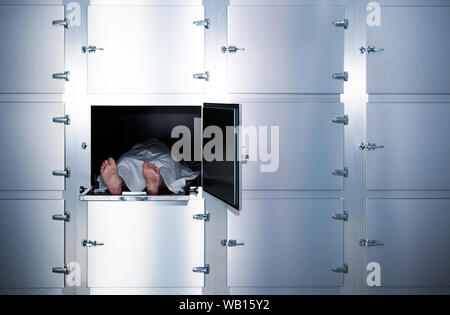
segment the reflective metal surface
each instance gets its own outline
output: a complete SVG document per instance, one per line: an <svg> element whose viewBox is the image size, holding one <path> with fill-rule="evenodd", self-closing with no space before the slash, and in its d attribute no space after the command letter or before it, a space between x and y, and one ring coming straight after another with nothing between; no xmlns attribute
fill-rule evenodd
<svg viewBox="0 0 450 315"><path fill-rule="evenodd" d="M344 18L345 11L343 6L303 6L287 5L281 6L273 5L259 6L228 6L228 45L235 45L239 47L245 47L245 51L241 51L237 54L228 54L228 93L343 93L343 81L332 80L332 73L344 72L344 28L338 28L333 26L332 22Z"/></svg>
<svg viewBox="0 0 450 315"><path fill-rule="evenodd" d="M53 215L57 214L64 215L64 201L60 200L0 200L0 250L2 254L0 261L0 288L64 288L64 275L52 273L53 267L64 267L64 238L65 222L52 220Z"/></svg>
<svg viewBox="0 0 450 315"><path fill-rule="evenodd" d="M450 49L450 42L441 39L448 37L448 30L450 26L450 8L446 2L446 6L394 6L382 6L382 22L380 27L367 27L367 45L383 48L385 51L379 53L367 55L367 93L450 93L450 66L447 53Z"/></svg>
<svg viewBox="0 0 450 315"><path fill-rule="evenodd" d="M64 7L43 5L35 6L8 6L0 5L0 36L3 48L0 52L0 93L64 93L64 81L52 79L52 74L57 73L62 73L67 70L64 66L64 40L65 28L51 24L53 20L64 18Z"/></svg>
<svg viewBox="0 0 450 315"><path fill-rule="evenodd" d="M204 64L204 36L205 28L196 26L192 22L204 18L204 10L202 6L89 6L88 17L88 38L89 44L106 49L93 54L88 54L88 88L90 93L203 93L203 81L193 79L194 74L206 71Z"/></svg>
<svg viewBox="0 0 450 315"><path fill-rule="evenodd" d="M366 161L366 189L381 190L450 190L450 171L448 164L450 153L450 142L441 137L449 134L448 119L450 115L450 103L392 103L367 103L367 134L366 138L367 142L375 142L383 145L370 147L365 151Z"/></svg>
<svg viewBox="0 0 450 315"><path fill-rule="evenodd" d="M343 236L344 222L333 220L332 215L337 211L342 211L343 201L338 199L260 199L250 200L246 199L243 204L244 210L238 215L228 212L228 239L237 239L246 245L228 247L228 286L237 287L284 287L307 286L326 286L330 287L343 285L343 275L331 272L331 268L343 264Z"/></svg>
<svg viewBox="0 0 450 315"><path fill-rule="evenodd" d="M154 201L150 202L88 202L88 240L99 240L104 246L88 248L88 287L109 288L190 287L203 287L204 281L204 274L191 271L195 267L204 266L204 228L205 222L193 219L193 215L204 212L204 200L192 200L184 206L176 203Z"/></svg>
<svg viewBox="0 0 450 315"><path fill-rule="evenodd" d="M0 147L2 151L0 159L0 190L27 190L48 191L65 190L65 177L53 176L53 171L61 171L65 169L65 124L53 123L52 118L64 116L64 104L60 103L1 103L0 108Z"/></svg>
<svg viewBox="0 0 450 315"><path fill-rule="evenodd" d="M387 287L418 286L422 287L431 286L450 286L450 255L449 257L450 247L448 241L450 237L450 199L367 199L366 204L366 236L368 240L374 240L379 246L366 247L367 262L378 262L381 267L381 285Z"/></svg>
<svg viewBox="0 0 450 315"><path fill-rule="evenodd" d="M283 190L339 190L343 188L343 178L332 176L332 170L344 168L344 125L332 123L331 118L344 115L344 105L337 103L243 103L242 108L243 127L254 126L280 126L280 138L277 148L273 142L271 149L273 159L275 159L275 152L279 148L279 168L273 172L261 172L261 165L268 163L258 161L250 151L250 147L246 147L244 154L250 154L250 160L242 166L243 189L248 190L260 189ZM272 137L268 135L268 140Z"/></svg>

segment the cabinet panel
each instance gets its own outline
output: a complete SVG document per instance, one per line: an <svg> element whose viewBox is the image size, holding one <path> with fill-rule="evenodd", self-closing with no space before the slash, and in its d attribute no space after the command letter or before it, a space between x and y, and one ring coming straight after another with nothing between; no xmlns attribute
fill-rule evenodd
<svg viewBox="0 0 450 315"><path fill-rule="evenodd" d="M64 200L0 200L0 251L2 255L0 262L0 288L64 288L64 275L52 273L52 267L64 267L64 222L51 220L53 215L64 214Z"/></svg>
<svg viewBox="0 0 450 315"><path fill-rule="evenodd" d="M194 25L193 21L202 20L204 16L204 10L202 6L90 6L88 11L89 19L89 44L104 49L88 55L88 84L90 93L203 93L203 87L204 81L192 78L194 74L204 72L204 27Z"/></svg>
<svg viewBox="0 0 450 315"><path fill-rule="evenodd" d="M378 262L381 267L381 285L389 287L400 286L450 286L450 247L447 241L450 239L450 232L448 228L450 224L450 199L368 199L366 207L366 234L368 240L376 240L384 246L368 247L366 251L367 262Z"/></svg>
<svg viewBox="0 0 450 315"><path fill-rule="evenodd" d="M6 6L0 5L0 37L3 49L0 50L0 93L45 93L60 94L64 93L64 80L56 80L52 78L52 74L65 72L64 63L64 36L65 30L63 26L52 25L52 20L64 20L64 6Z"/></svg>
<svg viewBox="0 0 450 315"><path fill-rule="evenodd" d="M333 117L344 116L344 104L336 103L317 103L313 104L301 103L247 103L242 105L242 117L244 129L243 134L244 155L248 154L250 161L242 166L242 173L243 189L250 190L338 190L343 189L343 177L333 176L332 171L343 168L344 132L344 125L332 123ZM252 128L257 128L258 132L264 133L264 125L270 130L272 126L279 128L279 146L278 151L276 145L277 141L271 143L272 132L265 131L270 145L266 147L266 141L258 134L258 144L253 141L247 141ZM265 164L276 165L277 151L279 152L279 159L278 168L270 172L262 172L261 166ZM271 162L262 162L260 150L264 152L272 152Z"/></svg>
<svg viewBox="0 0 450 315"><path fill-rule="evenodd" d="M385 50L367 56L367 93L450 93L450 61L447 54L450 49L450 42L443 39L448 37L448 31L450 27L450 6L382 6L381 11L381 27L367 27L367 45Z"/></svg>
<svg viewBox="0 0 450 315"><path fill-rule="evenodd" d="M450 143L445 140L450 131L448 120L450 113L450 103L368 103L367 108L366 142L384 146L372 151L366 151L366 185L368 189L377 190L450 190L450 171L447 164L450 159Z"/></svg>
<svg viewBox="0 0 450 315"><path fill-rule="evenodd" d="M343 265L343 221L332 220L332 214L342 213L343 201L339 199L260 199L260 200L243 200L243 211L237 214L228 211L228 238L244 243L244 246L228 247L228 287L258 287L343 286L343 275L331 271L332 267Z"/></svg>
<svg viewBox="0 0 450 315"><path fill-rule="evenodd" d="M53 176L53 170L65 170L65 125L61 123L53 123L53 117L64 117L64 104L60 103L0 103L0 146L2 150L0 157L0 165L7 166L0 168L0 190L24 190L53 191L65 189L65 178Z"/></svg>
<svg viewBox="0 0 450 315"><path fill-rule="evenodd" d="M204 200L192 200L188 202L119 202L115 201L89 202L88 209L88 236L91 241L97 241L105 245L88 248L88 287L107 288L115 287L119 288L164 287L204 287L204 275L200 273L193 273L192 268L204 265L204 220L193 220L193 215L204 213Z"/></svg>
<svg viewBox="0 0 450 315"><path fill-rule="evenodd" d="M332 78L332 73L339 73L344 71L344 29L332 26L333 21L344 19L344 6L229 6L228 11L228 45L246 49L228 54L228 87L230 93L343 93L343 82Z"/></svg>

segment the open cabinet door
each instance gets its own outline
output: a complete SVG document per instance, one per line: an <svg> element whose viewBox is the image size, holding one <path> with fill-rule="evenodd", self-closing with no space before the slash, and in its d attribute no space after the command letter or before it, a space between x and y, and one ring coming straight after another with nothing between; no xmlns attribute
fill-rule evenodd
<svg viewBox="0 0 450 315"><path fill-rule="evenodd" d="M203 185L204 191L223 201L234 208L240 211L241 203L241 168L239 152L239 139L237 129L241 120L240 116L241 114L240 105L236 104L213 104L204 104L203 113L204 147L203 148Z"/></svg>

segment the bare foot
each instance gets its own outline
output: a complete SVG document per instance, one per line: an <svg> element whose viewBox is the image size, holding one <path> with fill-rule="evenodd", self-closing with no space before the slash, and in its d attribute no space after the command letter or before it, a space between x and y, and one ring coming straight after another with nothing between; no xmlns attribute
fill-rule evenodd
<svg viewBox="0 0 450 315"><path fill-rule="evenodd" d="M143 167L142 174L145 179L147 192L150 195L157 195L162 184L162 178L160 174L160 172L157 166L153 164L146 161L145 163L144 161Z"/></svg>
<svg viewBox="0 0 450 315"><path fill-rule="evenodd" d="M122 192L122 188L124 184L123 179L119 176L117 166L114 160L115 159L109 158L110 159L104 161L101 167L101 175L104 182L112 195L120 195Z"/></svg>

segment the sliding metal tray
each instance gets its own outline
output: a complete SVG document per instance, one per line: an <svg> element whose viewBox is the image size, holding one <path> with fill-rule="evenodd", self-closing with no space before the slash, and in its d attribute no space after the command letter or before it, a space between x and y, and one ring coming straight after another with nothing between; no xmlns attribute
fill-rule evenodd
<svg viewBox="0 0 450 315"><path fill-rule="evenodd" d="M129 194L117 195L101 194L97 194L93 193L93 189L90 189L79 195L80 201L186 201L193 200L202 199L202 189L203 188L199 187L192 188L189 194L158 195L137 195Z"/></svg>

